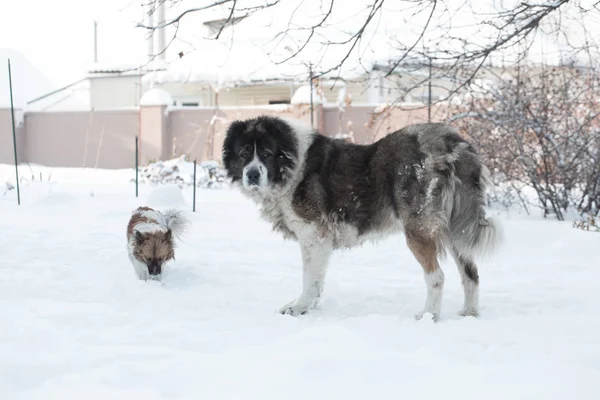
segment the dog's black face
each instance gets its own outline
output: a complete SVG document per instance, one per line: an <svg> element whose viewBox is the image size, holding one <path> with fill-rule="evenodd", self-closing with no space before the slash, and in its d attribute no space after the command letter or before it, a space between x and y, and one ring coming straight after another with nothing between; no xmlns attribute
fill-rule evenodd
<svg viewBox="0 0 600 400"><path fill-rule="evenodd" d="M284 121L278 118L262 116L257 118L233 122L228 128L223 146L223 161L228 176L234 182L242 183L243 189L263 191L275 186L281 186L285 185L297 163L298 155L298 140L291 127Z"/></svg>

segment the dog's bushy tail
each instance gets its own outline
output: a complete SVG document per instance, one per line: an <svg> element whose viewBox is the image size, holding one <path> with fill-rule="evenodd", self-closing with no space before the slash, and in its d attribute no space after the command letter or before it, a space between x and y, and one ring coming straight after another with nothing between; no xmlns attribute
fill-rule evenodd
<svg viewBox="0 0 600 400"><path fill-rule="evenodd" d="M174 235L180 239L187 230L190 223L187 217L185 212L175 209L168 209L163 212L167 228L171 230Z"/></svg>
<svg viewBox="0 0 600 400"><path fill-rule="evenodd" d="M459 181L455 186L454 196L451 213L448 220L449 224L450 241L453 251L459 255L472 260L491 255L499 248L503 241L503 232L502 227L498 220L486 216L486 190L491 186L491 182L488 169L481 162L477 155L465 149L461 160L456 162L468 162L470 167L476 168L479 172L479 177L475 180L460 176L457 177Z"/></svg>

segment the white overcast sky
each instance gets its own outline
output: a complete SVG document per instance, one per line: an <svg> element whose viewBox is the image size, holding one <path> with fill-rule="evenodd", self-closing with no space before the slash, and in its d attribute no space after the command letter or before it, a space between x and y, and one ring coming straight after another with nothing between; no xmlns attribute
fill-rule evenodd
<svg viewBox="0 0 600 400"><path fill-rule="evenodd" d="M142 15L138 0L1 0L0 5L0 48L7 48L20 51L39 69L44 73L57 85L67 84L85 76L86 69L93 61L93 21L98 19L99 47L99 58L100 62L119 63L138 62L144 57L146 50L143 30L134 28L134 22L141 20Z"/></svg>

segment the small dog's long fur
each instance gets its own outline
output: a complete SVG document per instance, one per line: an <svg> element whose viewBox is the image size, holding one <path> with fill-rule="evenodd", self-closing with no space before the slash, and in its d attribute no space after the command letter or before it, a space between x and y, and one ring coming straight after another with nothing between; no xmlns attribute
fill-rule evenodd
<svg viewBox="0 0 600 400"><path fill-rule="evenodd" d="M435 320L439 318L444 278L437 259L448 249L459 266L466 301L460 315L477 315L479 279L475 258L492 252L501 241L500 224L485 215L486 189L489 185L488 170L482 163L474 148L450 126L437 123L411 125L389 135L370 145L355 145L323 136L298 121L262 116L257 118L234 122L229 126L223 146L223 161L229 177L235 186L261 206L262 215L284 237L299 241L303 263L303 291L299 297L282 308L281 313L295 315L303 314L316 304L322 293L329 258L334 249L347 248L400 231L405 233L408 246L424 270L427 289L427 302L417 319L430 312Z"/></svg>
<svg viewBox="0 0 600 400"><path fill-rule="evenodd" d="M150 279L161 280L164 265L175 258L175 246L173 234L179 238L188 226L188 221L180 210L167 210L163 212L147 207L139 207L132 214L127 227L127 245L129 258L139 279L144 280Z"/></svg>

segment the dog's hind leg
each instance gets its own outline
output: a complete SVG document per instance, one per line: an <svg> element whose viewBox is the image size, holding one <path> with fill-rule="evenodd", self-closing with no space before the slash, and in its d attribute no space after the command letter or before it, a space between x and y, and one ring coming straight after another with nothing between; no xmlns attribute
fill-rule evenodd
<svg viewBox="0 0 600 400"><path fill-rule="evenodd" d="M408 246L417 260L421 265L424 271L425 279L427 290L427 298L423 310L416 314L415 318L419 320L427 313L432 314L434 322L438 320L440 316L444 282L445 278L442 270L439 265L437 258L438 252L436 241L434 239L418 233L407 231L406 236Z"/></svg>
<svg viewBox="0 0 600 400"><path fill-rule="evenodd" d="M479 286L479 280L478 269L476 265L469 257L461 255L453 248L452 254L459 271L464 291L464 304L463 308L458 314L462 316L478 316Z"/></svg>

